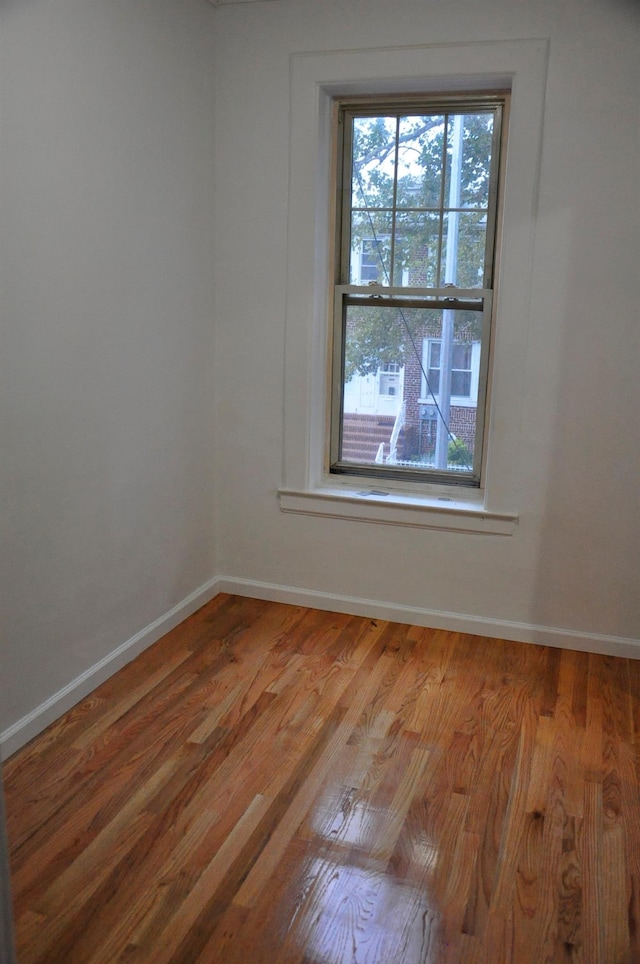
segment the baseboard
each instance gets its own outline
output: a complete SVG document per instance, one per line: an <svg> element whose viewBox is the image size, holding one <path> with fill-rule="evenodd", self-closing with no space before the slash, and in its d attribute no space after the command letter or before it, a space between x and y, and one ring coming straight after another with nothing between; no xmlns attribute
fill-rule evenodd
<svg viewBox="0 0 640 964"><path fill-rule="evenodd" d="M23 746L102 683L207 602L220 591L216 577L201 586L166 613L129 639L14 724L0 734L0 758L4 760Z"/></svg>
<svg viewBox="0 0 640 964"><path fill-rule="evenodd" d="M319 592L317 591L224 576L218 579L218 591L361 616L366 616L415 625L536 644L626 658L640 659L640 639L596 634L512 621L482 618L459 613L405 606L374 600Z"/></svg>

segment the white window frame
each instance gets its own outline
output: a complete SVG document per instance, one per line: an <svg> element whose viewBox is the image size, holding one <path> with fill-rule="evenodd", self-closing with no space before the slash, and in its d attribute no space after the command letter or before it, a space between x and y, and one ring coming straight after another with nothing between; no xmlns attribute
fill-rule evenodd
<svg viewBox="0 0 640 964"><path fill-rule="evenodd" d="M535 39L481 43L293 54L291 65L289 216L286 306L283 482L279 494L282 511L384 523L510 535L515 531L519 509L519 469L522 360L526 342L547 65L548 41ZM361 478L330 477L327 470L329 417L327 383L329 317L331 297L328 285L333 226L330 215L333 192L331 156L332 109L335 99L342 96L511 89L508 161L503 185L502 218L503 243L498 245L500 269L492 353L492 410L482 488L452 492L449 486L385 484L384 491L368 487Z"/></svg>

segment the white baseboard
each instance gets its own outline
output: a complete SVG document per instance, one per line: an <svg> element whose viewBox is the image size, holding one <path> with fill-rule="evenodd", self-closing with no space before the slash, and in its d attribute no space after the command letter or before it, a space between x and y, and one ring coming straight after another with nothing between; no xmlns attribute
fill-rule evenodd
<svg viewBox="0 0 640 964"><path fill-rule="evenodd" d="M457 613L420 608L245 579L221 576L214 578L196 590L169 611L127 641L0 734L0 754L4 760L38 734L112 675L220 592L224 592L296 605L447 630L634 659L640 659L640 639L609 636L512 621L490 619Z"/></svg>
<svg viewBox="0 0 640 964"><path fill-rule="evenodd" d="M224 576L218 579L218 591L338 612L434 628L536 644L627 658L640 659L640 639L596 634L512 621L491 619L458 613L405 606L368 599L324 593L316 591Z"/></svg>
<svg viewBox="0 0 640 964"><path fill-rule="evenodd" d="M201 586L166 613L129 639L26 715L0 734L0 757L4 760L19 749L121 668L132 660L212 598L219 593L218 579L214 578Z"/></svg>

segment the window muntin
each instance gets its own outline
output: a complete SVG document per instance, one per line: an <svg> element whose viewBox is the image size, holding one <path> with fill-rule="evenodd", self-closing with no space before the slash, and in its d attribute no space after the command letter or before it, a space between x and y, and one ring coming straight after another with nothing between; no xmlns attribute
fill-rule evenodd
<svg viewBox="0 0 640 964"><path fill-rule="evenodd" d="M504 95L445 100L408 105L390 101L378 105L345 103L340 106L341 155L339 176L340 192L336 296L335 300L331 451L331 472L479 485L485 414L501 117ZM395 396L395 411L370 411L370 446L355 458L349 439L354 380L388 370L390 365L403 366L403 391ZM426 456L420 445L424 408L421 399L431 378L438 383L426 389L436 416L437 454ZM438 345L438 365L424 364L422 346L425 339ZM388 443L374 445L381 435L381 423L388 431ZM481 374L472 374L472 354ZM456 400L464 404L464 413L456 410ZM360 433L367 428L361 415ZM464 428L462 444L457 426ZM372 292L363 298L364 285Z"/></svg>

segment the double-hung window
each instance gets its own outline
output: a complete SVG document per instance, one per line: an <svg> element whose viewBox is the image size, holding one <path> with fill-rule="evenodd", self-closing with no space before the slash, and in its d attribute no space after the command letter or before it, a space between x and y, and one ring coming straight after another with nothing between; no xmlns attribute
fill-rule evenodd
<svg viewBox="0 0 640 964"><path fill-rule="evenodd" d="M480 486L488 411L487 382L489 368L502 115L507 94L486 94L393 98L375 101L346 99L338 104L338 153L330 462L331 473ZM389 373L394 373L394 392L382 390L379 410L374 399L358 411L358 382L376 375L386 387Z"/></svg>

